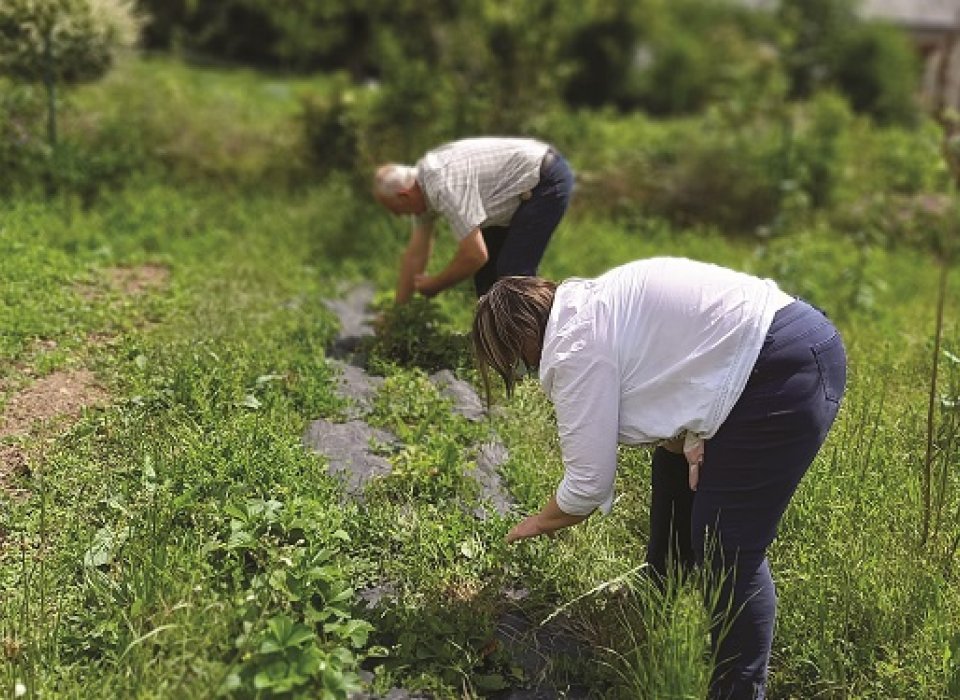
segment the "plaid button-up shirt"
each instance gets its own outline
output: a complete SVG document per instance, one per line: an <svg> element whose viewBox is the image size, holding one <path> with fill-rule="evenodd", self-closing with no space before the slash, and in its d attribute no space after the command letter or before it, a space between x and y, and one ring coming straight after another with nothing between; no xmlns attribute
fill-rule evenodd
<svg viewBox="0 0 960 700"><path fill-rule="evenodd" d="M507 225L521 202L521 196L539 183L541 163L549 147L546 143L531 139L485 137L466 139L449 143L430 151L416 164L418 180L430 210L442 214L448 221L456 237L460 240L477 228Z"/></svg>

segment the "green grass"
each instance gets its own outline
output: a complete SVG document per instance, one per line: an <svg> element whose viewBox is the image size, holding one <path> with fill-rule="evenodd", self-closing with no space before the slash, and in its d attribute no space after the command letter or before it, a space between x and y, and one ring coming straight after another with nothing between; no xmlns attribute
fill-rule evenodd
<svg viewBox="0 0 960 700"><path fill-rule="evenodd" d="M19 682L30 696L77 697L344 696L363 665L381 693L395 685L463 698L519 681L513 658L488 648L499 616L516 604L536 623L562 620L596 655L554 665L555 681L587 683L602 697L700 698L709 669L698 583L675 583L665 598L648 589L638 571L646 543L649 454L622 448L616 510L557 537L506 546L502 539L515 517L476 520L477 490L468 478L477 444L495 430L511 450L502 473L522 513L539 508L557 485L562 468L551 408L533 382L524 383L491 424L476 425L456 416L419 369L382 364L387 375L370 420L397 433L393 475L373 485L359 503L344 498L321 458L304 451L299 439L306 421L344 415L326 350L337 326L322 301L346 283L370 279L385 296L392 286L405 229L344 178L290 185L282 178L257 188L295 149L296 93L313 83L152 62L130 64L112 80L75 95L75 106L109 122L121 103L152 129L166 120L190 147L163 166L103 191L85 207L67 196L50 202L24 198L0 203L0 378L9 392L29 381L25 368L41 374L66 366L90 366L113 399L64 431L27 440L34 468L16 479L26 498L0 493L0 692L11 695ZM947 467L941 527L922 545L922 466L936 294L933 260L912 248L865 243L816 220L781 236L728 238L709 227L681 230L661 219L606 215L583 200L560 227L540 270L552 278L596 274L618 263L649 255L687 255L766 275L831 312L844 334L850 357L849 390L837 426L786 514L770 559L781 595L770 698L950 698L960 690L960 578L955 564L960 502L950 402L957 399L960 366L943 359L936 445ZM109 289L103 278L108 267L158 263L170 270L168 286L134 298ZM467 284L426 307L452 331L467 331L473 292ZM960 355L955 304L948 304L945 348ZM368 609L356 591L381 584L390 592L378 608ZM616 139L615 120L591 128L605 144ZM433 263L440 265L454 245L442 236ZM575 166L604 154L567 152ZM470 366L461 346L448 349L460 368ZM507 604L503 589L526 591L520 603ZM154 96L135 85L148 79L158 87ZM220 132L224 112L237 117Z"/></svg>

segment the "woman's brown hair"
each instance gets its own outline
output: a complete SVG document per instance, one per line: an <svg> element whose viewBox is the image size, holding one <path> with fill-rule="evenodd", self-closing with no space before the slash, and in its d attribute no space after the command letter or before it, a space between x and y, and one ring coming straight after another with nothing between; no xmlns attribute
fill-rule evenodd
<svg viewBox="0 0 960 700"><path fill-rule="evenodd" d="M506 386L507 396L511 395L518 378L517 367L523 359L522 350L525 342L536 342L537 348L542 348L545 328L552 307L557 283L538 277L511 276L500 279L478 300L473 323L472 340L486 395L488 407L492 403L488 372L491 366L502 378Z"/></svg>

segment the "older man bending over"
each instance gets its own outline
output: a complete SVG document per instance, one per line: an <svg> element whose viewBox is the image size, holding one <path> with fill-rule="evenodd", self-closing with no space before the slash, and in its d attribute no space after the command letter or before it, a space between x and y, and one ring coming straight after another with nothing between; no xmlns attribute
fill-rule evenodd
<svg viewBox="0 0 960 700"><path fill-rule="evenodd" d="M575 181L567 161L550 145L533 139L485 137L454 141L427 152L415 165L385 164L376 169L373 192L378 202L394 214L414 214L410 239L402 258L395 302L405 303L417 292L430 297L473 275L477 297L485 293L498 278L512 275L535 276L548 243L567 208ZM459 242L455 255L437 275L425 274L432 247L436 216L443 215Z"/></svg>

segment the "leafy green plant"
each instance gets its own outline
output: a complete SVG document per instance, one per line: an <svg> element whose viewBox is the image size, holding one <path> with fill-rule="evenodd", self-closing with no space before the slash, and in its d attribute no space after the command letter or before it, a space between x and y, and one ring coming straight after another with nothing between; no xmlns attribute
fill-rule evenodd
<svg viewBox="0 0 960 700"><path fill-rule="evenodd" d="M868 114L881 123L888 124L894 123L910 126L916 123L920 116L919 102L916 97L919 87L919 77L922 73L915 50L899 28L880 23L867 22L857 27L846 39L840 48L839 64L836 69L836 81L838 86L849 98L856 112Z"/></svg>
<svg viewBox="0 0 960 700"><path fill-rule="evenodd" d="M221 693L228 695L273 695L305 690L312 686L311 697L319 697L325 700L345 700L349 692L360 688L356 675L348 670L356 664L351 654L342 647L325 654L318 645L316 634L306 625L295 622L285 615L277 615L267 621L266 628L254 640L254 648L236 671L230 674L221 688ZM354 631L353 639L365 638L365 632Z"/></svg>
<svg viewBox="0 0 960 700"><path fill-rule="evenodd" d="M443 317L439 306L431 300L418 297L403 305L385 304L385 308L380 309L381 321L377 332L367 348L369 366L375 370L391 364L409 368L419 368L429 372L445 369L463 369L472 365L468 341L465 333L453 331Z"/></svg>
<svg viewBox="0 0 960 700"><path fill-rule="evenodd" d="M226 509L231 516L229 537L211 553L221 550L234 556L235 567L227 566L237 588L238 613L243 629L234 642L239 656L225 680L221 691L232 694L254 692L285 692L307 687L316 688L324 698L344 699L348 691L360 687L356 671L359 661L353 650L364 648L372 625L351 615L354 594L337 562L340 545L350 540L342 529L326 534L311 516L312 506L304 501L288 507L277 501L254 500Z"/></svg>
<svg viewBox="0 0 960 700"><path fill-rule="evenodd" d="M253 686L255 690L276 693L282 693L306 685L321 668L323 661L322 655L314 640L315 636L311 629L282 615L271 618L267 623L267 628L257 641L257 648L243 665L241 675L253 675Z"/></svg>

